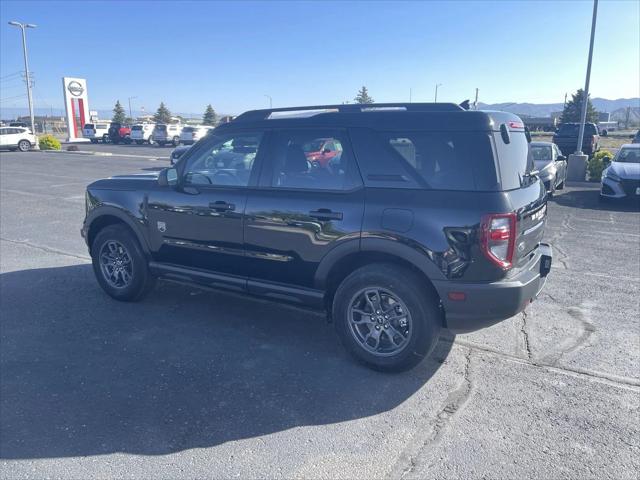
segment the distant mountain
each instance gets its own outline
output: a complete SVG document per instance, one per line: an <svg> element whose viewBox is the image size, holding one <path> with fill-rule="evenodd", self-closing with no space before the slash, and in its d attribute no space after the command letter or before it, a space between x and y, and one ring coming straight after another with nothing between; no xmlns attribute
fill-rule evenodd
<svg viewBox="0 0 640 480"><path fill-rule="evenodd" d="M564 104L560 103L543 104L523 103L508 102L492 104L486 104L479 102L479 109L506 111L520 115L538 117L546 117L550 116L552 112L562 111ZM640 98L622 99L611 100L600 98L593 98L592 102L596 110L602 112L616 112L621 109L625 110L628 106L634 109L640 108Z"/></svg>

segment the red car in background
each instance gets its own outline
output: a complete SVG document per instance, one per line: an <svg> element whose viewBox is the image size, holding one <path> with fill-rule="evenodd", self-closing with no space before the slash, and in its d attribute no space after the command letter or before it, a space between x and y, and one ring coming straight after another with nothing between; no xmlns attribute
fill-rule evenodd
<svg viewBox="0 0 640 480"><path fill-rule="evenodd" d="M108 133L109 139L112 143L117 144L121 142L127 144L131 143L131 129L129 125L123 125L116 123L112 123Z"/></svg>
<svg viewBox="0 0 640 480"><path fill-rule="evenodd" d="M330 161L342 153L342 147L339 141L333 138L318 138L311 142L304 145L303 150L309 162L316 167L326 167Z"/></svg>

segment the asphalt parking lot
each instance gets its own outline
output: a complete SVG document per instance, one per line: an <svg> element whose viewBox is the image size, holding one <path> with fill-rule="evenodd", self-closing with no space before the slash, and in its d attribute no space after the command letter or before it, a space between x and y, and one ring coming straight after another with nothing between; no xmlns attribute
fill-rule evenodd
<svg viewBox="0 0 640 480"><path fill-rule="evenodd" d="M550 201L546 240L554 246L555 263L542 296L522 314L490 328L468 335L444 336L433 357L408 373L392 375L376 373L354 363L340 345L325 317L301 309L164 282L143 302L128 305L111 300L97 287L79 231L83 215L85 185L95 179L119 173L158 169L168 165L169 147L90 145L85 147L120 154L104 156L63 153L0 153L0 478L235 478L638 478L640 471L640 213L634 204L598 204L597 186L582 184L567 188Z"/></svg>

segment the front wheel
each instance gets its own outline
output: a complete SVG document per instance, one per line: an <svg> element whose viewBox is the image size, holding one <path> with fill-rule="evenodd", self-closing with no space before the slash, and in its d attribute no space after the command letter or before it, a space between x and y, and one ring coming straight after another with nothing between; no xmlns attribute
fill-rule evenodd
<svg viewBox="0 0 640 480"><path fill-rule="evenodd" d="M419 276L412 271L389 264L374 264L357 269L341 283L336 292L333 303L333 317L338 334L344 346L357 359L373 369L385 371L402 371L412 368L430 354L437 342L442 321L438 300Z"/></svg>
<svg viewBox="0 0 640 480"><path fill-rule="evenodd" d="M136 237L126 226L118 224L106 227L98 233L91 246L92 266L98 282L105 292L113 298L120 301L137 301L144 297L153 287L156 279L150 273L147 260Z"/></svg>
<svg viewBox="0 0 640 480"><path fill-rule="evenodd" d="M29 151L31 147L31 143L27 140L20 140L18 144L18 148L21 152L25 152Z"/></svg>

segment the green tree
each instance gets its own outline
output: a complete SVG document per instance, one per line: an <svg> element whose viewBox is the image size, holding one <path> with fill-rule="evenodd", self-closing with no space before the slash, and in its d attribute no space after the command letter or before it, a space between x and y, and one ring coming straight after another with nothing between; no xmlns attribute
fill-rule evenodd
<svg viewBox="0 0 640 480"><path fill-rule="evenodd" d="M374 103L374 99L373 98L369 96L368 90L366 86L362 86L354 100L356 103L363 104L370 104Z"/></svg>
<svg viewBox="0 0 640 480"><path fill-rule="evenodd" d="M125 123L126 115L125 111L121 104L120 103L118 99L113 109L113 113L112 122L117 123Z"/></svg>
<svg viewBox="0 0 640 480"><path fill-rule="evenodd" d="M171 121L171 113L168 109L162 101L156 112L153 118L155 123L165 124L169 124Z"/></svg>
<svg viewBox="0 0 640 480"><path fill-rule="evenodd" d="M213 126L216 124L217 116L211 104L209 104L206 108L205 112L203 116L203 125Z"/></svg>
<svg viewBox="0 0 640 480"><path fill-rule="evenodd" d="M561 123L574 122L581 122L581 111L585 95L583 89L579 89L576 93L572 95L572 99L566 103L560 120ZM593 106L591 100L588 98L587 109L586 122L597 123L598 119L598 113Z"/></svg>

